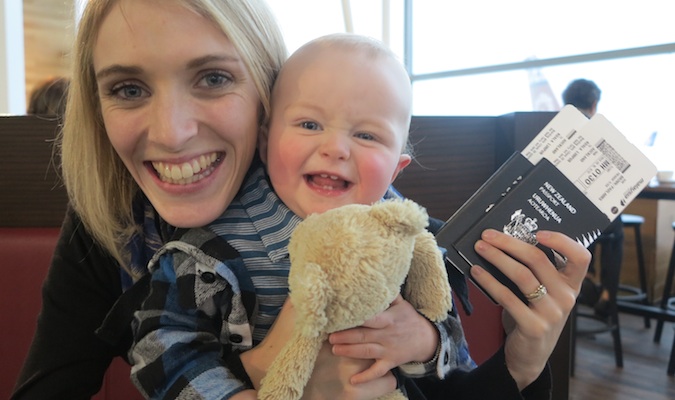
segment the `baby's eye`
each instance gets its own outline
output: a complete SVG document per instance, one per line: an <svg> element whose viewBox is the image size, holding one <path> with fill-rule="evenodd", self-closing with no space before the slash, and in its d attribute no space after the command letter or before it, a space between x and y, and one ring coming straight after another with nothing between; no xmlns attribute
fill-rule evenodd
<svg viewBox="0 0 675 400"><path fill-rule="evenodd" d="M355 134L356 137L365 140L372 141L376 140L376 137L373 135L369 133L365 132L359 132Z"/></svg>
<svg viewBox="0 0 675 400"><path fill-rule="evenodd" d="M313 121L305 121L300 124L300 125L302 128L310 130L320 130L321 128L319 124Z"/></svg>
<svg viewBox="0 0 675 400"><path fill-rule="evenodd" d="M134 100L149 96L149 93L145 91L142 87L136 84L130 83L120 83L120 84L113 86L110 91L110 95L116 97L120 98L124 100Z"/></svg>
<svg viewBox="0 0 675 400"><path fill-rule="evenodd" d="M232 80L226 75L220 72L209 72L202 77L199 82L197 86L202 86L208 88L219 88L226 85Z"/></svg>

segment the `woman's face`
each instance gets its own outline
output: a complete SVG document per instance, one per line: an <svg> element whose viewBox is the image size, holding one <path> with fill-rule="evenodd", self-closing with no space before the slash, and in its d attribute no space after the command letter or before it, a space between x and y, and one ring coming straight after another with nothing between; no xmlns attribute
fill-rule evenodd
<svg viewBox="0 0 675 400"><path fill-rule="evenodd" d="M195 227L210 223L225 210L238 190L253 157L259 125L260 100L251 77L233 45L217 26L174 2L145 0L120 0L103 21L94 49L94 66L104 123L110 142L142 190L162 217L176 227Z"/></svg>

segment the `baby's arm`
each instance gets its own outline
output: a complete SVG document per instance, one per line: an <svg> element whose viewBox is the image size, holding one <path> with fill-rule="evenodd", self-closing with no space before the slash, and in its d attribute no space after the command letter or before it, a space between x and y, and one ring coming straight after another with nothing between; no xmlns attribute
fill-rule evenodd
<svg viewBox="0 0 675 400"><path fill-rule="evenodd" d="M180 393L196 393L206 399L218 399L250 389L225 366L221 353L222 349L231 351L231 344L220 342L220 326L228 323L222 318L219 299L229 299L232 286L222 278L209 271L198 270L198 265L205 265L204 260L197 264L192 255L180 250L168 251L162 249L153 270L150 293L137 313L134 325L134 346L132 350L132 381L145 396L152 398L175 398ZM190 246L182 242L181 246Z"/></svg>
<svg viewBox="0 0 675 400"><path fill-rule="evenodd" d="M440 378L447 376L449 371L459 366L473 367L473 363L468 354L468 350L459 319L452 314L442 323L435 325L417 312L412 306L399 295L388 309L368 321L362 326L331 334L328 339L333 346L333 353L336 355L364 359L374 359L375 363L368 369L352 377L352 383L362 383L381 376L397 366L403 366L402 371L412 377L431 375L436 375Z"/></svg>
<svg viewBox="0 0 675 400"><path fill-rule="evenodd" d="M304 390L302 399L321 400L331 400L339 398L366 399L373 399L391 392L396 388L396 380L392 373L387 373L383 376L358 385L350 382L350 378L372 364L372 360L336 356L331 353L331 344L325 343L321 350L315 363L312 375ZM295 311L291 302L287 300L272 327L261 343L252 349L241 354L240 359L254 387L258 388L261 380L275 357L291 337L296 318Z"/></svg>

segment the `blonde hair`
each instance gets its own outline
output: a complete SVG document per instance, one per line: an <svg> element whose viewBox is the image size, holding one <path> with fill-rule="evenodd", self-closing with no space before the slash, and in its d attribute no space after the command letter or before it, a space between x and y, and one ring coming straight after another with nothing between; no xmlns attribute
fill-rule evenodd
<svg viewBox="0 0 675 400"><path fill-rule="evenodd" d="M71 204L94 239L102 246L126 269L129 255L125 253L124 247L138 230L132 211L132 204L140 189L133 178L116 153L107 136L101 113L93 64L93 54L99 27L111 9L120 0L90 0L85 9L75 43L73 72L66 110L64 126L59 138L61 148L62 172ZM269 118L271 87L287 55L282 36L274 17L263 0L174 0L219 26L237 50L250 74L262 103L261 125Z"/></svg>

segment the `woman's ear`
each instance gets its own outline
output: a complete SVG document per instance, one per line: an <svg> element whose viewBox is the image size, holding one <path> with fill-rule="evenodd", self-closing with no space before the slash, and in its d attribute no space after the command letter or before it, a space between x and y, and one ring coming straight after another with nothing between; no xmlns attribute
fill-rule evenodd
<svg viewBox="0 0 675 400"><path fill-rule="evenodd" d="M264 164L267 164L267 156L268 132L269 132L267 124L262 124L259 130L257 143L258 147L258 150L260 158Z"/></svg>

